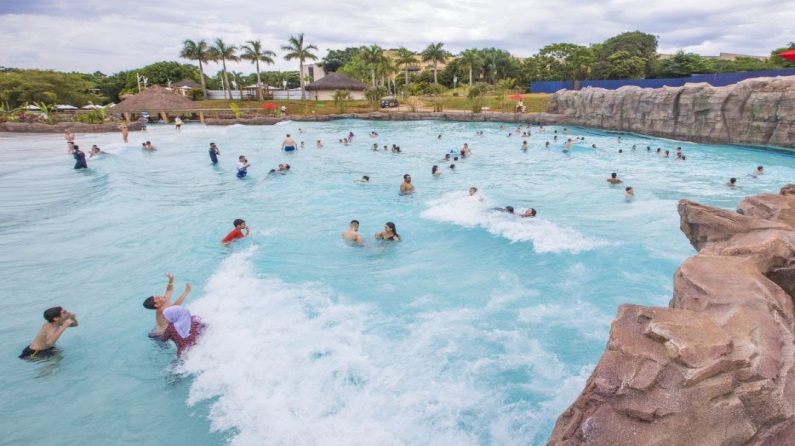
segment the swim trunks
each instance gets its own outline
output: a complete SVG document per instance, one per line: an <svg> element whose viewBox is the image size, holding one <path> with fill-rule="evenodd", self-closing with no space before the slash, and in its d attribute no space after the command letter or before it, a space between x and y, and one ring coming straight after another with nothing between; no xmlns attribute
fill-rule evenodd
<svg viewBox="0 0 795 446"><path fill-rule="evenodd" d="M216 154L215 150L211 149L210 148L209 155L211 160L213 164L217 164L218 162L217 154Z"/></svg>
<svg viewBox="0 0 795 446"><path fill-rule="evenodd" d="M51 357L57 353L57 351L54 346L43 350L34 350L29 347L31 346L26 346L23 350L19 357L21 359L29 360L42 359Z"/></svg>
<svg viewBox="0 0 795 446"><path fill-rule="evenodd" d="M292 151L296 150L295 146L285 146L283 150L286 151Z"/></svg>
<svg viewBox="0 0 795 446"><path fill-rule="evenodd" d="M238 170L236 176L239 178L243 178L247 175L247 171L245 170Z"/></svg>

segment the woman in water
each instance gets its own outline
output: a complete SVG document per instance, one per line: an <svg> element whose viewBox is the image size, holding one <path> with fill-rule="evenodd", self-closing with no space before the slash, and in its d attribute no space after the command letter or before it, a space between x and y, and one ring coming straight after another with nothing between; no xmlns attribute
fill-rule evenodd
<svg viewBox="0 0 795 446"><path fill-rule="evenodd" d="M380 240L385 240L400 241L400 236L397 234L395 224L392 222L387 222L384 228L384 232L376 233L375 235L375 239Z"/></svg>
<svg viewBox="0 0 795 446"><path fill-rule="evenodd" d="M163 310L163 315L169 323L169 324L159 339L164 342L171 340L174 342L177 348L177 357L181 356L185 350L194 345L195 345L205 326L198 317L192 317L190 312L182 306L174 305Z"/></svg>
<svg viewBox="0 0 795 446"><path fill-rule="evenodd" d="M438 165L433 165L432 168L432 175L435 176L441 176L442 174L442 172L438 170Z"/></svg>

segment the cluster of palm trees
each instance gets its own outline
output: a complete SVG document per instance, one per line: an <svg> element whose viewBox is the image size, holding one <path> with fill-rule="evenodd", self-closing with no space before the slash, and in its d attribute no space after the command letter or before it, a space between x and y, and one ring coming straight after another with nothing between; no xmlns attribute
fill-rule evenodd
<svg viewBox="0 0 795 446"><path fill-rule="evenodd" d="M262 85L260 71L260 62L267 64L274 64L276 55L273 51L264 49L260 40L250 40L241 46L227 45L222 39L217 38L213 45L208 45L205 40L194 41L185 39L180 56L187 59L197 61L199 66L203 96L207 96L205 81L203 70L203 64L213 62L222 63L223 77L230 101L232 97L226 65L226 61L248 60L256 66L258 93L258 99L263 100ZM304 34L300 33L296 36L290 36L288 43L280 48L287 52L283 57L287 61L298 59L300 72L303 73L303 65L306 60L315 60L319 58L311 51L319 49L314 45L304 43ZM304 78L300 75L300 83L303 96L304 84Z"/></svg>

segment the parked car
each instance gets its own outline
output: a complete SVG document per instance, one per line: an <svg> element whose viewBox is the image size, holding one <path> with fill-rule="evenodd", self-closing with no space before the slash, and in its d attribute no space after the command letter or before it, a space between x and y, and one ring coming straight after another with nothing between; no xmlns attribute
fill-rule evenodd
<svg viewBox="0 0 795 446"><path fill-rule="evenodd" d="M393 98L383 98L381 102L381 108L395 108L399 106L399 103L397 99Z"/></svg>

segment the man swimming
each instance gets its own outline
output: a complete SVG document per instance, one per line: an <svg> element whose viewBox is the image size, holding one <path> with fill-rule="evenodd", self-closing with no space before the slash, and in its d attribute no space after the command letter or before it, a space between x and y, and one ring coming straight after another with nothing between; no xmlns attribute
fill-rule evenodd
<svg viewBox="0 0 795 446"><path fill-rule="evenodd" d="M356 183L369 183L369 176L364 175L362 178L353 181Z"/></svg>
<svg viewBox="0 0 795 446"><path fill-rule="evenodd" d="M725 184L729 187L732 188L736 187L737 178L733 177L729 179L729 181Z"/></svg>
<svg viewBox="0 0 795 446"><path fill-rule="evenodd" d="M44 317L47 322L43 324L35 338L28 346L24 348L18 358L30 360L46 358L54 355L57 351L54 345L63 333L69 327L77 327L78 323L76 315L67 311L60 306L50 308L44 311Z"/></svg>
<svg viewBox="0 0 795 446"><path fill-rule="evenodd" d="M403 178L404 182L400 185L400 193L403 194L409 194L414 192L415 190L414 186L411 183L411 176L408 174L404 174Z"/></svg>
<svg viewBox="0 0 795 446"><path fill-rule="evenodd" d="M191 284L186 282L185 290L174 303L169 302L173 292L173 284L174 276L170 273L166 273L168 280L167 287L164 296L150 296L142 302L145 309L156 310L156 326L150 331L149 336L154 338L161 337L169 323L163 315L163 310L173 305L181 305L191 290Z"/></svg>
<svg viewBox="0 0 795 446"><path fill-rule="evenodd" d="M358 243L361 246L365 246L365 243L361 235L358 231L359 225L359 220L352 220L349 225L349 229L342 232L342 235L344 239L349 241Z"/></svg>
<svg viewBox="0 0 795 446"><path fill-rule="evenodd" d="M618 178L617 177L617 173L613 172L612 174L611 172L611 177L606 180L608 182L612 184L621 184L622 182L623 181Z"/></svg>
<svg viewBox="0 0 795 446"><path fill-rule="evenodd" d="M286 137L282 143L282 150L285 151L292 151L296 150L297 146L296 141L289 135L291 134L287 134Z"/></svg>
<svg viewBox="0 0 795 446"><path fill-rule="evenodd" d="M243 219L236 219L233 221L234 229L227 234L221 241L222 244L227 245L233 241L249 236L250 231ZM243 230L245 230L245 234L243 234Z"/></svg>

